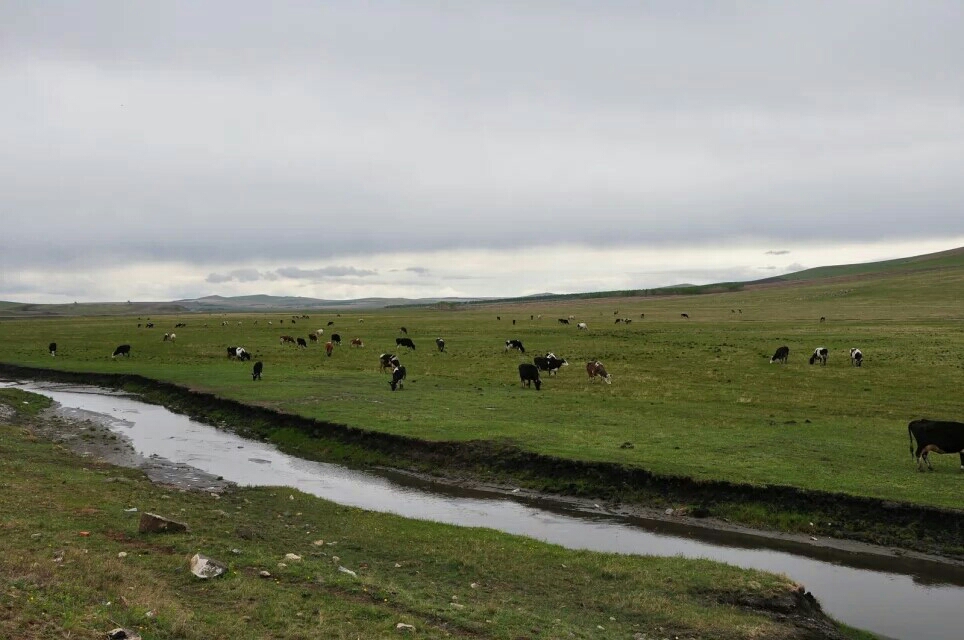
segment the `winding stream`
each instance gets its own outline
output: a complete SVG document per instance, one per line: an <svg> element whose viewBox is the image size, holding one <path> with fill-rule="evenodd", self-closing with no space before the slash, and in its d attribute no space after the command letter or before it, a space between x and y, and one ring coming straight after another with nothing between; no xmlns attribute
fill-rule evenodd
<svg viewBox="0 0 964 640"><path fill-rule="evenodd" d="M282 453L270 445L246 439L124 395L93 387L32 383L3 383L50 397L64 407L102 414L111 430L126 437L143 457L161 457L243 485L286 485L338 503L410 517L472 527L488 527L573 548L619 553L708 558L734 565L786 574L815 594L826 612L844 623L891 638L948 639L962 637L960 616L964 609L964 568L914 559L851 552L681 524L607 514L603 509L589 513L554 502L446 487L396 474L362 472L335 465L305 460Z"/></svg>

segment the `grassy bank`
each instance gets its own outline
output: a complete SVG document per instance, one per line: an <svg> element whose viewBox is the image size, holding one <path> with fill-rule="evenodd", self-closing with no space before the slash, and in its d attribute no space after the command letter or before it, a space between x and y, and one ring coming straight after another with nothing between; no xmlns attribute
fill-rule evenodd
<svg viewBox="0 0 964 640"><path fill-rule="evenodd" d="M152 638L398 637L397 623L415 625L417 637L475 636L484 638L617 637L695 637L736 638L859 637L810 611L786 578L701 561L617 556L568 550L486 530L462 529L344 508L292 490L236 489L217 495L173 491L150 484L141 474L75 456L34 435L44 399L11 390L0 390L0 402L21 412L0 420L0 576L0 637L97 637L117 625L137 630ZM190 524L183 534L138 534L139 511L152 511ZM191 576L187 559L197 551L229 563L228 575L205 583ZM792 616L772 613L787 606ZM297 554L301 560L284 560L287 553Z"/></svg>

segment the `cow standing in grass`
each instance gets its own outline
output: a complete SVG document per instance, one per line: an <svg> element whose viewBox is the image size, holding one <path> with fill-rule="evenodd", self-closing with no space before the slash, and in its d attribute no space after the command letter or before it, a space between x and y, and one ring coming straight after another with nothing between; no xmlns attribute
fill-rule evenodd
<svg viewBox="0 0 964 640"><path fill-rule="evenodd" d="M862 353L859 348L850 348L850 355L852 366L861 367L863 358Z"/></svg>
<svg viewBox="0 0 964 640"><path fill-rule="evenodd" d="M612 379L601 362L597 360L594 360L587 363L586 368L590 382L594 382L597 377L601 378L607 384L611 384Z"/></svg>
<svg viewBox="0 0 964 640"><path fill-rule="evenodd" d="M51 342L48 346L49 351L51 356L56 356L57 347L57 343L55 342Z"/></svg>
<svg viewBox="0 0 964 640"><path fill-rule="evenodd" d="M539 369L535 364L523 363L518 366L519 374L522 386L525 387L530 387L533 383L537 391L541 389L541 382L539 374Z"/></svg>
<svg viewBox="0 0 964 640"><path fill-rule="evenodd" d="M770 363L779 362L786 364L787 362L789 351L789 346L781 346L775 351L774 355L770 358Z"/></svg>
<svg viewBox="0 0 964 640"><path fill-rule="evenodd" d="M112 355L112 359L119 355L122 355L126 357L130 356L131 347L128 343L117 346Z"/></svg>
<svg viewBox="0 0 964 640"><path fill-rule="evenodd" d="M395 391L403 387L403 381L406 377L406 371L405 367L400 365L393 368L392 379L389 383L392 391Z"/></svg>
<svg viewBox="0 0 964 640"><path fill-rule="evenodd" d="M260 380L262 379L263 364L262 361L258 361L253 365L252 376L253 381Z"/></svg>

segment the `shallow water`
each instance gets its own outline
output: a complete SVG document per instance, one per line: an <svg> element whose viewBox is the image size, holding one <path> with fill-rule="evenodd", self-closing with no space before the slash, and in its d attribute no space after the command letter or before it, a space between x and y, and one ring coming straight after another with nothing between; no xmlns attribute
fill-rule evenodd
<svg viewBox="0 0 964 640"><path fill-rule="evenodd" d="M603 511L588 513L546 500L535 500L442 486L391 473L368 473L290 456L265 443L249 440L108 390L87 387L41 383L17 383L18 387L51 397L65 407L74 407L108 416L110 429L128 438L139 453L189 465L241 485L289 486L338 503L415 518L473 527L488 527L573 548L620 553L706 558L744 567L786 574L815 594L826 612L842 622L892 638L937 639L962 638L959 617L964 607L964 569L922 561L860 554L678 524L612 515Z"/></svg>

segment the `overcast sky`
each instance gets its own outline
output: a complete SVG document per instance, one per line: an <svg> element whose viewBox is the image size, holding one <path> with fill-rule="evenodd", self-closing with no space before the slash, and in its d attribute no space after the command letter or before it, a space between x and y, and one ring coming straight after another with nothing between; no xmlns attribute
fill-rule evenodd
<svg viewBox="0 0 964 640"><path fill-rule="evenodd" d="M759 278L807 267L906 256L964 245L964 2L893 2L497 2L173 2L4 0L0 10L0 299L39 302L162 299L255 293L341 298L372 296L508 296Z"/></svg>

